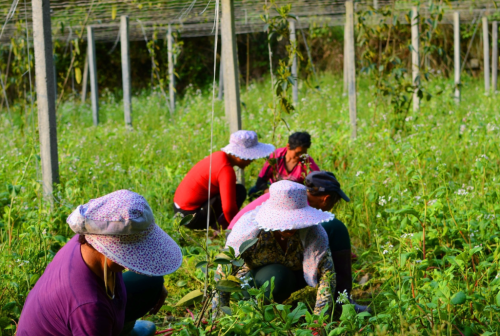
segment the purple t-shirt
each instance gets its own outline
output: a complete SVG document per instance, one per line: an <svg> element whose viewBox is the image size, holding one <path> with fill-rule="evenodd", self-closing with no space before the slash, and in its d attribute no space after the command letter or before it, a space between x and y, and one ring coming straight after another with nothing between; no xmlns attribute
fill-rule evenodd
<svg viewBox="0 0 500 336"><path fill-rule="evenodd" d="M22 311L17 331L17 336L48 336L119 335L124 325L126 298L126 292L121 272L116 274L115 297L112 301L107 297L103 280L93 273L85 263L82 257L77 234L58 252L54 258L29 294Z"/></svg>

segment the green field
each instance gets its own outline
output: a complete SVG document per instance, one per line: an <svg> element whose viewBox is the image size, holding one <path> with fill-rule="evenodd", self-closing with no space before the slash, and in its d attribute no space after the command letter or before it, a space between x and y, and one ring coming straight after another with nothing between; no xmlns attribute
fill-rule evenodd
<svg viewBox="0 0 500 336"><path fill-rule="evenodd" d="M351 198L350 204L343 202L332 212L348 226L357 260L354 264L356 280L353 296L361 303L371 305L375 314L357 316L345 308L341 318L325 318L328 335L375 334L399 334L496 335L500 327L500 215L499 135L500 98L484 96L481 82L471 78L464 79L462 102L458 108L452 98L453 82L434 79L429 90L443 93L422 104L420 113L407 115L404 131L393 133L391 107L381 98L377 104L375 88L366 77L358 83L358 138L351 141L347 98L342 93L342 78L324 74L320 80L321 92L302 87L300 91L301 100L294 114L285 117L292 131L309 131L314 139L310 154L322 169L334 172ZM188 89L172 118L160 93L149 92L133 98L133 132L125 129L121 102L109 94L101 97L101 125L94 128L89 105L67 101L58 111L58 134L61 183L56 192L53 207L42 201L37 124L30 106L15 106L11 120L5 112L0 117L0 283L0 332L12 334L26 296L54 254L72 233L64 220L76 206L115 190L125 188L144 195L154 211L157 223L183 245L185 262L180 270L165 278L170 297L161 313L153 319L162 330L170 325L186 335L191 318L185 307L173 307L178 300L193 289L203 289L204 274L193 266L205 258L198 247L187 245L173 228L172 198L178 184L193 164L210 153L211 88L203 92ZM267 108L272 99L269 80L242 89L242 128L257 131L261 141L284 147L289 132L282 124L272 140L272 112ZM234 301L233 316L221 317L212 335L258 335L267 322L257 314L247 313L244 302ZM229 134L223 111L223 102L216 101L212 149L218 150L228 142ZM314 318L299 319L289 326L272 315L270 321L277 329L272 335L311 334L311 331L298 331L314 325ZM245 172L247 189L253 184L264 160L257 160ZM212 251L220 248L220 238L210 242ZM196 315L200 306L188 307Z"/></svg>

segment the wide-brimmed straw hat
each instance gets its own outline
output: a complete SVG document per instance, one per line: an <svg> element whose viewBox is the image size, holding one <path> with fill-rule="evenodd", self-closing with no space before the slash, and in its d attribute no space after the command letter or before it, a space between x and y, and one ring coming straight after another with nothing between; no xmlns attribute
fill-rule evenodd
<svg viewBox="0 0 500 336"><path fill-rule="evenodd" d="M316 209L308 205L307 200L307 190L304 185L286 180L282 180L271 185L269 190L270 194L270 199L263 203L255 217L258 227L267 231L282 231L302 229L316 225L334 219L334 214Z"/></svg>
<svg viewBox="0 0 500 336"><path fill-rule="evenodd" d="M249 160L253 160L266 157L270 155L275 149L274 145L269 144L259 143L257 135L254 131L241 130L234 133L230 135L230 143L222 149L225 153L233 155L242 159Z"/></svg>
<svg viewBox="0 0 500 336"><path fill-rule="evenodd" d="M158 276L169 274L177 270L182 263L182 253L180 248L171 237L155 224L152 210L143 196L128 190L119 190L99 198L91 200L86 204L78 206L68 218L67 222L75 233L85 235L87 242L98 251L114 262L134 272L147 275Z"/></svg>

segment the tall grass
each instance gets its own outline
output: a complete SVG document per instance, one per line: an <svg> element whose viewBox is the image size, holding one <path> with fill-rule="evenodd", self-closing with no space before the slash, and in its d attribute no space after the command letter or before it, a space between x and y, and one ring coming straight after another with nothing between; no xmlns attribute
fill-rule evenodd
<svg viewBox="0 0 500 336"><path fill-rule="evenodd" d="M453 84L448 80L436 79L429 85L443 89L443 94L423 103L420 113L410 113L406 120L406 129L391 137L391 107L383 101L376 104L375 90L368 79L361 78L358 89L359 138L350 140L348 103L342 92L342 79L323 73L320 92L302 87L296 113L286 117L290 130L283 125L272 140L272 113L268 108L272 92L268 81L242 89L242 128L256 130L261 141L285 146L289 131L306 130L314 137L310 153L322 169L334 172L352 201L342 203L333 211L349 228L354 250L360 260L354 265L356 280L363 278L364 285L355 285L354 296L363 302L372 304L376 315L342 320L343 333L370 332L394 334L425 330L446 333L494 333L500 329L499 258L500 208L497 204L500 193L499 174L499 97L484 95L481 83L466 78L461 105L457 106L452 99ZM133 132L124 127L122 105L109 94L101 98L101 125L93 127L89 104L80 106L79 102L66 102L58 112L58 132L61 184L56 188L54 207L41 200L38 136L32 114L18 105L11 121L5 113L0 117L2 140L0 144L0 328L13 329L26 296L52 257L72 234L64 222L68 214L78 205L117 189L126 188L144 195L153 208L157 223L176 238L176 233L172 231L172 200L176 187L190 168L209 153L210 135L210 88L203 92L188 88L172 119L161 95L155 92L133 97ZM170 293L169 306L190 290L200 287L202 274L194 269L192 249L185 247L186 259L183 271L166 278ZM228 143L229 134L223 111L223 102L215 102L214 151ZM264 160L257 160L245 171L247 188L252 185ZM176 315L181 311L166 307Z"/></svg>

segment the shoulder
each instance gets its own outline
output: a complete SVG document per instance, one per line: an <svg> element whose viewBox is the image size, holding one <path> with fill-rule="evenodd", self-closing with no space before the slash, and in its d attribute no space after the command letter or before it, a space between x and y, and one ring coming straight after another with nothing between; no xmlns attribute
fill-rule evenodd
<svg viewBox="0 0 500 336"><path fill-rule="evenodd" d="M270 156L272 158L277 158L281 157L285 155L287 151L287 147L283 147L275 150Z"/></svg>

